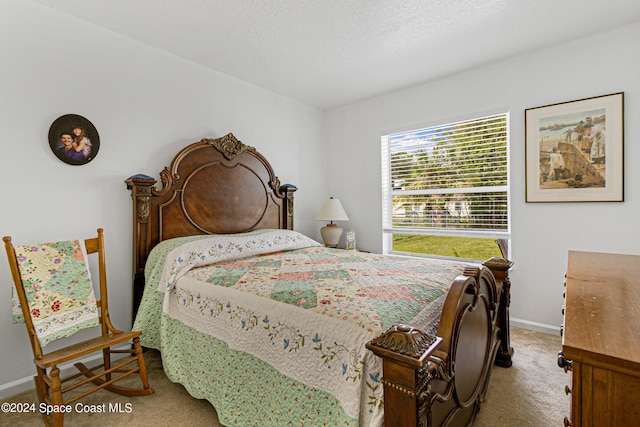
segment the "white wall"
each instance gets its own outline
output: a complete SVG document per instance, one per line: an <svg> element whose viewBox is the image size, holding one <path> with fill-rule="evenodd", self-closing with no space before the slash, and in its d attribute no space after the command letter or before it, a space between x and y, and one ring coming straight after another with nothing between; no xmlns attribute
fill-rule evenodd
<svg viewBox="0 0 640 427"><path fill-rule="evenodd" d="M238 139L257 148L268 158L282 183L293 183L299 187L296 197L296 229L319 239L318 225L313 219L323 200L326 189L324 161L325 113L243 82L212 71L29 1L19 0L1 0L0 7L0 126L2 130L0 174L2 205L0 212L0 236L11 235L15 244L92 236L98 227L104 227L107 246L111 317L119 328L131 327L131 199L123 181L132 174L143 173L158 178L160 171L181 147L205 137L218 137L232 131ZM31 386L34 373L31 353L24 326L11 324L11 279L6 259L0 262L0 397ZM94 124L100 135L100 150L94 161L82 166L70 166L57 159L50 150L47 137L50 124L58 117L70 113L82 115Z"/></svg>
<svg viewBox="0 0 640 427"><path fill-rule="evenodd" d="M620 253L640 254L640 200L638 196L640 185L640 125L640 55L640 22L616 30L526 54L440 80L330 111L328 117L331 163L329 169L329 187L331 195L340 198L351 220L342 226L355 229L359 247L381 252L380 136L385 132L413 126L432 125L457 119L472 118L485 113L510 111L512 247L513 268L511 317L513 323L551 332L558 330L562 320L561 312L564 274L568 249ZM534 204L525 202L525 145L524 110L529 108L625 91L625 203L564 203Z"/></svg>

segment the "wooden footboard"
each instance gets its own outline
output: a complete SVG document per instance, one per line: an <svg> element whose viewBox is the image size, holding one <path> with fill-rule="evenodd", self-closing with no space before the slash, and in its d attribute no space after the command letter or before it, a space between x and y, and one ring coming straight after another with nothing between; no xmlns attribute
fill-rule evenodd
<svg viewBox="0 0 640 427"><path fill-rule="evenodd" d="M472 422L486 393L493 363L506 367L510 366L513 350L509 344L508 308L510 287L508 272L512 262L499 258L493 258L480 267L467 269L452 285L446 300L440 320L437 337L429 337L410 326L400 325L390 329L366 345L372 352L383 359L383 374L385 417L385 427L442 426L469 426Z"/></svg>

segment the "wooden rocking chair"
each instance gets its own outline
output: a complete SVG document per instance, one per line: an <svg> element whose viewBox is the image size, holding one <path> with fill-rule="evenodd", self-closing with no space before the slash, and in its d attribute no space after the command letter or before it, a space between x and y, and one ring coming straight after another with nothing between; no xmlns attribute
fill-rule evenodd
<svg viewBox="0 0 640 427"><path fill-rule="evenodd" d="M63 426L64 412L55 408L63 408L94 392L103 388L122 395L131 396L151 395L154 391L148 384L146 367L139 341L140 332L125 332L115 329L109 318L103 229L99 228L97 238L72 241L13 247L10 236L3 238L18 299L14 304L14 321L24 321L31 342L37 373L34 379L40 405L52 409L50 414L43 413L46 426ZM53 340L67 336L87 327L97 326L99 321L101 328L101 336L45 354L41 348ZM65 378L61 378L59 365L101 351L103 364L89 369L81 361L73 364L80 372ZM86 254L97 253L99 277L99 298L95 298ZM142 383L140 388L130 388L113 384L133 374L138 374ZM116 359L112 361L110 356L115 353L130 354ZM92 389L75 390L79 387L90 383ZM21 305L21 314L16 308ZM67 392L76 391L67 397ZM111 350L112 345L120 348ZM131 341L134 346L126 345ZM81 378L71 383L66 382Z"/></svg>

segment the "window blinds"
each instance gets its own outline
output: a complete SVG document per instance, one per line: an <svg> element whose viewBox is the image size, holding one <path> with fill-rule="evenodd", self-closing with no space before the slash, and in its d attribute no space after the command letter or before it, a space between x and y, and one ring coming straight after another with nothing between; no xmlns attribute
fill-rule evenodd
<svg viewBox="0 0 640 427"><path fill-rule="evenodd" d="M509 230L508 199L508 114L500 114L480 118L382 136L383 231L417 234L437 234L466 235L480 237L505 237Z"/></svg>

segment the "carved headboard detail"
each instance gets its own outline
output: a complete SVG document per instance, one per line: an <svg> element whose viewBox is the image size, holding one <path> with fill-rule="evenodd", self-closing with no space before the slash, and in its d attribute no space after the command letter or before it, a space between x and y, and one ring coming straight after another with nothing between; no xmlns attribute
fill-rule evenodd
<svg viewBox="0 0 640 427"><path fill-rule="evenodd" d="M133 227L134 314L144 290L144 268L148 254L155 245L167 239L192 235L215 234L231 234L266 228L293 229L293 195L297 188L292 185L281 185L270 164L255 148L244 144L230 133L218 139L204 139L189 145L176 154L170 165L160 172L161 188L156 187L157 180L145 175L133 175L125 181L133 199Z"/></svg>

